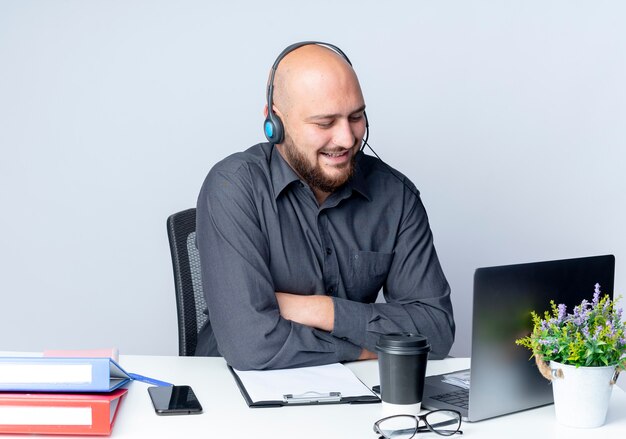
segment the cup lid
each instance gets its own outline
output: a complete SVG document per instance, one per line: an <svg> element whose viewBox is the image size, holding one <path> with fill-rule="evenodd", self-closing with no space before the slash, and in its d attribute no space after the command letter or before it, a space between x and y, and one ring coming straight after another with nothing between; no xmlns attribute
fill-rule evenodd
<svg viewBox="0 0 626 439"><path fill-rule="evenodd" d="M430 351L431 348L426 337L420 334L405 332L402 333L393 333L380 336L380 337L376 345L377 350L383 350L389 352L398 352L413 351L417 352Z"/></svg>

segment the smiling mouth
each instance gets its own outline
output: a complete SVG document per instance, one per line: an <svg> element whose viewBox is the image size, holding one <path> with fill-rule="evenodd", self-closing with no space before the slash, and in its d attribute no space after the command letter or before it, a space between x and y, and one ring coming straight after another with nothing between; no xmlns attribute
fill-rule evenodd
<svg viewBox="0 0 626 439"><path fill-rule="evenodd" d="M327 152L322 152L321 154L325 155L325 156L333 158L340 157L341 157L347 154L348 152L348 150L343 150L345 151L331 153Z"/></svg>

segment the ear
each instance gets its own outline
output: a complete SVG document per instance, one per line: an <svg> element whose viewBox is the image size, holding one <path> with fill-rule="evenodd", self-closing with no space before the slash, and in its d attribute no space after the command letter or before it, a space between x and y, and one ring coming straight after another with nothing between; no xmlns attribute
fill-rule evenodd
<svg viewBox="0 0 626 439"><path fill-rule="evenodd" d="M268 114L268 107L267 103L264 107L264 117L267 118Z"/></svg>

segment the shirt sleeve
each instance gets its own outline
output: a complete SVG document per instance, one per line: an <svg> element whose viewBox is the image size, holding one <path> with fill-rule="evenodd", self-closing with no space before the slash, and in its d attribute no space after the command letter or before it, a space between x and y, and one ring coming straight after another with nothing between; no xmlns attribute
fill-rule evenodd
<svg viewBox="0 0 626 439"><path fill-rule="evenodd" d="M374 352L379 335L397 332L411 332L426 335L431 345L430 358L439 359L447 355L454 340L455 327L450 296L450 288L441 268L433 243L433 239L426 212L420 198L405 189L405 213L398 232L392 261L383 290L386 303L362 303L340 298L334 298L335 317L333 335L345 338L355 344Z"/></svg>
<svg viewBox="0 0 626 439"><path fill-rule="evenodd" d="M361 350L359 346L322 331L284 319L280 315L273 282L268 263L270 258L268 240L260 225L262 220L255 205L254 193L249 171L243 164L238 170L232 172L213 168L205 181L198 200L197 211L197 240L202 268L202 281L210 319L220 352L231 366L239 370L297 367L316 365L357 359Z"/></svg>

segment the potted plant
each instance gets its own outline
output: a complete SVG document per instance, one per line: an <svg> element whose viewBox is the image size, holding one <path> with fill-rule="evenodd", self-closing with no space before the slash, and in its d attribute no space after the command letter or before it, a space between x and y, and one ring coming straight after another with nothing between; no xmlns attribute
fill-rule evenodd
<svg viewBox="0 0 626 439"><path fill-rule="evenodd" d="M612 388L621 370L626 369L626 341L625 326L622 320L622 308L618 309L608 295L600 298L600 285L596 284L592 302L585 300L568 314L565 304L557 305L551 300L551 312L546 311L542 319L535 311L531 312L533 324L532 334L517 340L516 344L530 349L543 376L552 382L556 416L559 422L568 426L588 428L600 426L604 423Z"/></svg>

